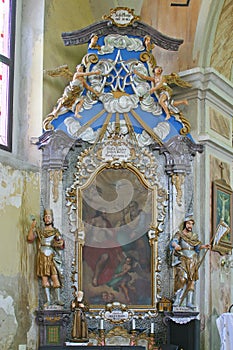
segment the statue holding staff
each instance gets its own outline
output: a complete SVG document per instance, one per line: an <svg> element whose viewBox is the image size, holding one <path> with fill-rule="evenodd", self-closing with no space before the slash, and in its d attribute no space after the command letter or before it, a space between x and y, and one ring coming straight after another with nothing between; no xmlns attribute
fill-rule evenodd
<svg viewBox="0 0 233 350"><path fill-rule="evenodd" d="M43 218L44 224L44 228L38 228L37 223L35 219L33 220L27 236L28 243L33 243L36 239L38 244L37 263L37 276L41 278L42 282L42 286L44 289L46 298L46 302L43 307L46 308L52 304L51 299L51 295L50 291L52 287L55 292L56 297L55 304L62 306L64 304L61 299L60 294L61 287L62 269L61 251L64 249L64 241L58 229L55 228L53 224L53 211L50 209L45 209Z"/></svg>

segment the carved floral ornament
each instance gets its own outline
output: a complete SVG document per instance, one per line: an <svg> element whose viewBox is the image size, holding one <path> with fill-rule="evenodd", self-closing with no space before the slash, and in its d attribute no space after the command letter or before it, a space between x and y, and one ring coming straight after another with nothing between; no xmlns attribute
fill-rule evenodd
<svg viewBox="0 0 233 350"><path fill-rule="evenodd" d="M140 20L140 17L135 15L133 9L129 9L128 7L117 7L119 8L111 9L110 11L110 15L104 15L102 19L109 20L115 25L119 27L124 27L130 25L132 25L134 21L139 20Z"/></svg>
<svg viewBox="0 0 233 350"><path fill-rule="evenodd" d="M151 229L149 233L151 240L155 239L162 230L166 213L167 201L168 195L166 190L160 187L157 177L157 164L153 155L146 149L138 149L121 139L115 138L114 140L110 139L103 144L97 144L93 153L93 149L87 149L79 155L76 167L77 167L77 171L74 175L74 183L66 190L67 206L69 209L69 218L71 226L71 232L75 232L77 229L77 215L73 214L78 210L77 206L78 202L77 194L82 186L86 186L88 182L90 183L95 176L103 169L119 169L123 168L128 169L137 175L141 180L146 182L151 188L156 188L156 199L153 195L153 206L154 206ZM158 217L155 223L155 216Z"/></svg>
<svg viewBox="0 0 233 350"><path fill-rule="evenodd" d="M159 273L160 269L160 260L158 256L158 237L163 228L166 213L167 201L167 191L160 186L157 176L157 171L158 165L153 155L146 149L138 149L129 142L126 142L118 136L114 136L102 144L97 144L93 149L87 149L79 155L76 166L78 171L74 174L74 183L67 189L66 194L69 219L71 226L71 231L75 236L75 244L76 248L75 261L75 271L79 271L77 277L74 277L75 283L83 287L85 278L82 274L82 262L80 258L83 249L89 244L88 238L90 235L88 229L88 223L83 215L83 200L87 203L88 198L86 194L90 193L95 203L98 193L92 195L92 184L96 190L95 179L103 173L111 171L115 172L129 171L129 175L138 179L137 181L142 184L137 188L133 187L133 191L142 191L142 187L148 194L148 204L150 208L150 220L147 224L148 229L147 236L151 252L150 254L153 261L151 264L151 304L147 305L142 305L135 304L133 307L138 313L141 308L145 309L147 317L150 317L148 312L157 312L155 308L160 291L161 282ZM100 316L106 319L110 318L114 322L119 322L116 318L122 317L121 323L132 317L131 311L116 310L118 306L113 304L114 309L112 313L108 309L105 314ZM95 304L91 308L92 315L96 315L95 310L101 307ZM91 198L92 209L95 207ZM112 202L109 202L108 207L112 206ZM128 180L121 179L121 183ZM97 199L98 206L101 201ZM115 174L118 179L120 174ZM118 204L122 202L119 198ZM121 192L117 192L118 197ZM88 189L88 193L84 192ZM116 184L119 184L119 179ZM128 200L128 193L126 199Z"/></svg>
<svg viewBox="0 0 233 350"><path fill-rule="evenodd" d="M117 324L126 322L132 319L132 318L134 314L132 310L128 308L125 304L122 304L118 302L112 302L114 303L110 303L106 304L105 309L100 312L100 317L114 324L115 323Z"/></svg>

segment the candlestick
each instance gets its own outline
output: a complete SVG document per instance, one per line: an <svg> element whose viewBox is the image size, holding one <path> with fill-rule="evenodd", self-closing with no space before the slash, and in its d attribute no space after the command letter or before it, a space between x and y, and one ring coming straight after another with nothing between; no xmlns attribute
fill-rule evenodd
<svg viewBox="0 0 233 350"><path fill-rule="evenodd" d="M104 328L104 320L102 318L100 321L100 329L103 330Z"/></svg>
<svg viewBox="0 0 233 350"><path fill-rule="evenodd" d="M136 346L136 332L137 334L136 330L131 330L130 342L130 346Z"/></svg>
<svg viewBox="0 0 233 350"><path fill-rule="evenodd" d="M135 330L135 319L132 319L132 330Z"/></svg>
<svg viewBox="0 0 233 350"><path fill-rule="evenodd" d="M101 346L105 346L105 333L104 329L100 329L99 331L98 344L96 345Z"/></svg>
<svg viewBox="0 0 233 350"><path fill-rule="evenodd" d="M151 326L151 334L155 333L154 332L154 323L152 321Z"/></svg>

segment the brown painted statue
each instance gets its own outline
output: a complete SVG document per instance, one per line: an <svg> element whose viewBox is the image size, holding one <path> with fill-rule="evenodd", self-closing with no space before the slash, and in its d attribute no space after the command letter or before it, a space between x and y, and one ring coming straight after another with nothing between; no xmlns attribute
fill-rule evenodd
<svg viewBox="0 0 233 350"><path fill-rule="evenodd" d="M180 232L176 232L173 238L170 243L170 248L174 255L174 261L173 266L175 270L175 279L174 284L175 296L175 300L172 306L181 306L182 302L186 299L186 306L193 309L195 307L193 303L193 297L194 293L195 283L198 279L199 259L199 254L201 249L209 249L211 245L207 244L202 244L199 240L197 234L193 232L194 219L191 217L187 217L184 222L183 230Z"/></svg>
<svg viewBox="0 0 233 350"><path fill-rule="evenodd" d="M64 241L58 229L54 228L53 223L53 213L51 209L45 209L43 218L44 224L44 228L39 228L35 225L37 225L36 220L33 220L30 228L28 234L27 239L29 243L33 243L36 238L38 242L37 265L37 276L41 278L42 282L42 287L44 288L46 297L46 302L43 307L46 308L52 304L51 300L50 289L53 288L55 292L56 297L55 304L60 306L64 305L60 297L62 270L61 266L62 264L61 256L61 252L64 248Z"/></svg>
<svg viewBox="0 0 233 350"><path fill-rule="evenodd" d="M84 294L83 291L75 291L74 294L74 299L71 303L71 309L74 313L72 332L72 340L75 341L87 341L88 339L88 328L85 315L85 312L89 310L88 304L87 303L84 298Z"/></svg>

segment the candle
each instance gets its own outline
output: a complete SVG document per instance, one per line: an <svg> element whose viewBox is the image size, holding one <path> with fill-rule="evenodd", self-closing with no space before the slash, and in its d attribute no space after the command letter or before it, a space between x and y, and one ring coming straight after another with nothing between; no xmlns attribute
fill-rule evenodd
<svg viewBox="0 0 233 350"><path fill-rule="evenodd" d="M132 330L135 330L135 319L132 319Z"/></svg>
<svg viewBox="0 0 233 350"><path fill-rule="evenodd" d="M151 326L151 334L155 333L154 332L154 323L152 321Z"/></svg>
<svg viewBox="0 0 233 350"><path fill-rule="evenodd" d="M104 328L104 320L102 318L100 321L100 329L103 330Z"/></svg>

